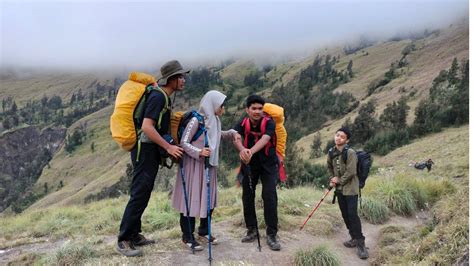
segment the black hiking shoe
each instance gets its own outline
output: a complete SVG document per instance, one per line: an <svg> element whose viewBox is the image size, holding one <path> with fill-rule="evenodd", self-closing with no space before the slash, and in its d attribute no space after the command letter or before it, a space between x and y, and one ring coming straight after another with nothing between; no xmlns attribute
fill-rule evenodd
<svg viewBox="0 0 474 266"><path fill-rule="evenodd" d="M247 230L247 233L246 234L241 240L242 243L247 243L255 241L257 238L257 234L255 230Z"/></svg>
<svg viewBox="0 0 474 266"><path fill-rule="evenodd" d="M357 242L357 254L359 258L364 260L368 258L369 256L368 251L365 245L365 240L363 239L358 239Z"/></svg>
<svg viewBox="0 0 474 266"><path fill-rule="evenodd" d="M120 241L116 243L115 250L119 253L125 256L130 257L140 256L144 254L143 253L141 250L135 248L135 247L132 242L128 241Z"/></svg>
<svg viewBox="0 0 474 266"><path fill-rule="evenodd" d="M357 241L356 239L353 239L343 242L343 245L348 248L353 248L357 246Z"/></svg>
<svg viewBox="0 0 474 266"><path fill-rule="evenodd" d="M191 250L198 251L202 251L204 249L203 246L201 246L199 242L198 242L194 239L190 240L187 240L183 239L182 242L185 246Z"/></svg>
<svg viewBox="0 0 474 266"><path fill-rule="evenodd" d="M136 246L141 246L155 244L156 242L156 241L151 239L147 239L146 237L141 234L139 234L137 235L131 239L131 242Z"/></svg>
<svg viewBox="0 0 474 266"><path fill-rule="evenodd" d="M281 249L281 246L276 236L277 235L267 235L267 243L269 246L271 250L278 251Z"/></svg>

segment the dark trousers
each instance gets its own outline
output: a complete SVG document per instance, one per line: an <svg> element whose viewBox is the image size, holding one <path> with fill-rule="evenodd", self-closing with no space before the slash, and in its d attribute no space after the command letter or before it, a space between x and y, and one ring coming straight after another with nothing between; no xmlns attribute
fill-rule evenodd
<svg viewBox="0 0 474 266"><path fill-rule="evenodd" d="M190 225L189 227L188 221L188 217L186 216L182 213L180 213L180 225L182 233L182 239L188 241L192 240L195 229L195 217L189 217L189 221ZM208 233L208 221L207 217L205 218L200 218L200 224L198 228L198 235L203 236L207 235ZM210 211L211 220L212 220L212 216L213 210L212 208Z"/></svg>
<svg viewBox="0 0 474 266"><path fill-rule="evenodd" d="M118 237L118 241L129 240L141 232L141 217L148 204L154 184L156 176L158 172L160 158L159 154L158 145L149 143L142 143L138 163L136 160L138 145L135 146L131 153L131 159L134 166L133 173L133 179L131 184L129 200L124 212L120 227L120 232Z"/></svg>
<svg viewBox="0 0 474 266"><path fill-rule="evenodd" d="M241 186L243 190L242 197L244 216L246 226L248 230L256 230L257 222L255 207L255 193L256 187L259 179L262 184L262 197L264 205L264 219L267 227L266 232L267 235L276 235L278 230L277 199L277 193L276 188L278 177L278 168L276 164L273 166L266 167L253 165L249 167L247 166L242 166L243 174L244 175ZM250 188L249 179L250 175L251 183L252 189Z"/></svg>
<svg viewBox="0 0 474 266"><path fill-rule="evenodd" d="M341 191L336 191L337 200L345 224L347 228L352 239L365 239L362 233L361 224L357 209L358 201L358 195L348 196L344 196Z"/></svg>

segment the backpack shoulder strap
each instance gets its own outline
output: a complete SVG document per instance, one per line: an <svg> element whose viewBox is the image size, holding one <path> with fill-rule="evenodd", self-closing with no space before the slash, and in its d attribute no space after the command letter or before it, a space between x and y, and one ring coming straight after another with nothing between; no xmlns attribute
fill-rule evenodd
<svg viewBox="0 0 474 266"><path fill-rule="evenodd" d="M148 92L150 92L153 90L161 92L164 95L165 99L165 103L164 107L160 112L158 120L156 126L157 129L159 130L161 126L161 123L163 115L169 110L171 110L171 108L169 108L169 102L168 95L161 88L161 87L153 85L151 85L147 87Z"/></svg>
<svg viewBox="0 0 474 266"><path fill-rule="evenodd" d="M241 126L243 127L244 131L244 142L243 144L246 149L248 146L248 136L250 133L250 121L248 117L245 117L242 121Z"/></svg>
<svg viewBox="0 0 474 266"><path fill-rule="evenodd" d="M264 131L265 133L266 127L266 126L268 122L271 118L269 116L265 115L262 119L261 125L260 127L260 131L263 136Z"/></svg>
<svg viewBox="0 0 474 266"><path fill-rule="evenodd" d="M342 158L345 164L347 163L348 154L348 150L351 149L350 147L346 145L343 150L342 153Z"/></svg>
<svg viewBox="0 0 474 266"><path fill-rule="evenodd" d="M194 141L198 139L206 130L205 125L205 121L203 116L196 111L194 109L192 112L192 117L196 118L198 122L198 129L194 136L193 135L192 141Z"/></svg>

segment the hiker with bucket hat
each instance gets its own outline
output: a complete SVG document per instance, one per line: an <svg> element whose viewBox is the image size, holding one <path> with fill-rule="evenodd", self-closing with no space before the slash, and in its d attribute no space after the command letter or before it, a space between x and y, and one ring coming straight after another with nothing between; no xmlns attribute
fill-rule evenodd
<svg viewBox="0 0 474 266"><path fill-rule="evenodd" d="M170 97L174 92L183 90L185 83L185 75L190 70L185 70L178 61L173 60L164 64L161 68L161 77L158 81L158 84L149 84L145 93L145 105L143 113L139 115L139 134L137 138L137 143L131 151L131 158L133 166L133 177L130 190L130 197L124 212L120 226L120 230L115 250L121 254L127 256L141 256L143 252L135 247L155 243L155 241L145 238L141 233L141 217L149 201L161 160L165 153L177 159L181 157L183 153L183 149L181 147L174 145L168 139L172 139L165 137L170 133L171 110L171 102Z"/></svg>

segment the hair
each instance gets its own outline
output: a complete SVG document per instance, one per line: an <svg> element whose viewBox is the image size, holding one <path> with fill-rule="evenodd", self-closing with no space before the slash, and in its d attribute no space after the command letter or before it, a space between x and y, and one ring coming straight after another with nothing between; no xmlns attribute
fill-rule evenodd
<svg viewBox="0 0 474 266"><path fill-rule="evenodd" d="M177 80L180 75L183 75L181 74L177 74L173 75L169 77L168 78L166 84L167 85L169 85L171 81Z"/></svg>
<svg viewBox="0 0 474 266"><path fill-rule="evenodd" d="M347 139L350 139L351 137L351 133L349 129L350 128L344 127L341 128L336 131L336 133L340 131L343 132L344 132L347 137Z"/></svg>
<svg viewBox="0 0 474 266"><path fill-rule="evenodd" d="M249 108L252 104L256 103L264 105L265 103L265 102L264 98L258 95L252 94L254 95L250 95L246 100L246 107Z"/></svg>

